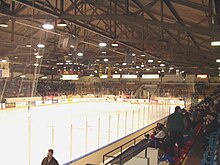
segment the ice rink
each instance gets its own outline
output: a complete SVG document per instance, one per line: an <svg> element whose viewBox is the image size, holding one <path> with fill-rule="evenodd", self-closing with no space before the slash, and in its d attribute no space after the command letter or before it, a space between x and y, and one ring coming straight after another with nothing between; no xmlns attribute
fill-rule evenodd
<svg viewBox="0 0 220 165"><path fill-rule="evenodd" d="M171 107L167 105L148 104L136 104L112 102L82 102L84 103L64 104L56 104L48 106L32 107L29 112L26 108L15 110L4 110L0 111L0 146L1 164L10 165L39 165L44 157L45 157L48 149L51 148L55 151L54 156L59 162L61 165L108 144L143 127L168 115Z"/></svg>

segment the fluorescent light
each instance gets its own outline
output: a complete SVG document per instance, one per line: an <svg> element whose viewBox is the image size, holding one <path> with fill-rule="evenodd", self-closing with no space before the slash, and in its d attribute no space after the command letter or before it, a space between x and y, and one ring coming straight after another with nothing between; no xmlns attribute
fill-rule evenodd
<svg viewBox="0 0 220 165"><path fill-rule="evenodd" d="M47 78L46 76L44 76L40 78L44 79L48 79Z"/></svg>
<svg viewBox="0 0 220 165"><path fill-rule="evenodd" d="M6 60L1 60L1 62L6 63L8 61Z"/></svg>
<svg viewBox="0 0 220 165"><path fill-rule="evenodd" d="M46 23L42 25L43 28L47 30L51 30L55 28L54 27L51 23Z"/></svg>
<svg viewBox="0 0 220 165"><path fill-rule="evenodd" d="M59 27L66 27L67 25L67 23L63 20L62 20L56 25Z"/></svg>
<svg viewBox="0 0 220 165"><path fill-rule="evenodd" d="M69 56L72 56L72 53L68 53Z"/></svg>
<svg viewBox="0 0 220 165"><path fill-rule="evenodd" d="M105 63L106 62L110 61L108 59L104 59Z"/></svg>
<svg viewBox="0 0 220 165"><path fill-rule="evenodd" d="M143 54L140 56L144 57L147 55Z"/></svg>
<svg viewBox="0 0 220 165"><path fill-rule="evenodd" d="M37 67L38 66L40 65L38 63L34 63L36 64L32 64Z"/></svg>
<svg viewBox="0 0 220 165"><path fill-rule="evenodd" d="M106 54L106 51L103 51L102 54Z"/></svg>
<svg viewBox="0 0 220 165"><path fill-rule="evenodd" d="M38 55L36 56L34 56L38 59L42 58L42 56Z"/></svg>
<svg viewBox="0 0 220 165"><path fill-rule="evenodd" d="M4 22L1 22L0 25L0 27L7 28L8 26L8 24Z"/></svg>
<svg viewBox="0 0 220 165"><path fill-rule="evenodd" d="M133 53L132 52L132 56L135 56L137 54Z"/></svg>
<svg viewBox="0 0 220 165"><path fill-rule="evenodd" d="M45 45L40 43L36 45L38 46L36 47L40 48L44 48L45 46Z"/></svg>
<svg viewBox="0 0 220 165"><path fill-rule="evenodd" d="M27 76L23 75L20 75L21 78L25 78Z"/></svg>
<svg viewBox="0 0 220 165"><path fill-rule="evenodd" d="M141 68L139 67L141 66L136 66L137 69Z"/></svg>
<svg viewBox="0 0 220 165"><path fill-rule="evenodd" d="M171 67L168 69L172 70L175 68Z"/></svg>
<svg viewBox="0 0 220 165"><path fill-rule="evenodd" d="M124 66L128 64L124 62L124 63L121 64L124 65Z"/></svg>
<svg viewBox="0 0 220 165"><path fill-rule="evenodd" d="M106 47L108 45L106 43L102 42L100 42L99 45L101 47Z"/></svg>
<svg viewBox="0 0 220 165"><path fill-rule="evenodd" d="M119 46L118 43L112 43L111 46L114 47L118 47Z"/></svg>
<svg viewBox="0 0 220 165"><path fill-rule="evenodd" d="M101 59L96 59L97 62L101 61L99 60Z"/></svg>
<svg viewBox="0 0 220 165"><path fill-rule="evenodd" d="M220 63L220 59L216 59L216 62L219 63Z"/></svg>
<svg viewBox="0 0 220 165"><path fill-rule="evenodd" d="M83 56L83 53L79 52L78 54L77 52L77 56L81 56L79 57Z"/></svg>
<svg viewBox="0 0 220 165"><path fill-rule="evenodd" d="M160 61L159 59L158 63L162 63L161 59Z"/></svg>
<svg viewBox="0 0 220 165"><path fill-rule="evenodd" d="M160 67L164 67L166 65L164 64L160 64Z"/></svg>
<svg viewBox="0 0 220 165"><path fill-rule="evenodd" d="M141 76L143 77L141 78L146 79L158 79L159 78L159 74L146 74Z"/></svg>
<svg viewBox="0 0 220 165"><path fill-rule="evenodd" d="M152 63L154 61L150 59L149 58L148 63Z"/></svg>
<svg viewBox="0 0 220 165"><path fill-rule="evenodd" d="M211 44L211 46L220 46L220 41L212 41Z"/></svg>

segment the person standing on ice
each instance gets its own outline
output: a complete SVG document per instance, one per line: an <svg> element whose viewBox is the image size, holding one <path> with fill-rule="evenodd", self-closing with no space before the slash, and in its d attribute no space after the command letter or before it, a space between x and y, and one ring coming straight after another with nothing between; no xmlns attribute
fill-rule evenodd
<svg viewBox="0 0 220 165"><path fill-rule="evenodd" d="M51 149L49 149L47 154L47 158L46 156L42 161L41 165L59 165L57 160L53 157L53 150Z"/></svg>

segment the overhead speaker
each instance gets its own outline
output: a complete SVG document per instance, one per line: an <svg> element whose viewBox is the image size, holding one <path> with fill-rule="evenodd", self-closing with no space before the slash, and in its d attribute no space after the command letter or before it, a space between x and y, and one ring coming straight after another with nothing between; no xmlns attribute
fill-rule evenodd
<svg viewBox="0 0 220 165"><path fill-rule="evenodd" d="M130 53L132 52L128 52L125 57L125 63L130 64L132 64L133 58L132 54Z"/></svg>
<svg viewBox="0 0 220 165"><path fill-rule="evenodd" d="M59 39L58 46L59 49L69 50L72 49L75 51L77 50L78 44L78 38L76 37L64 35L61 35Z"/></svg>

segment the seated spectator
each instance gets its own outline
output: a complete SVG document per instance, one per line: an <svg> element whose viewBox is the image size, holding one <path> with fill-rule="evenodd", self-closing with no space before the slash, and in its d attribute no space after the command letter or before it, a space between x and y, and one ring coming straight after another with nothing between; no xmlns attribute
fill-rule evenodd
<svg viewBox="0 0 220 165"><path fill-rule="evenodd" d="M174 165L174 160L172 156L164 152L165 151L160 149L159 152L159 165Z"/></svg>
<svg viewBox="0 0 220 165"><path fill-rule="evenodd" d="M216 131L217 131L218 127L217 114L213 112L212 112L208 114L206 119L205 122L205 126L204 130L205 136L210 136L211 134L212 133Z"/></svg>
<svg viewBox="0 0 220 165"><path fill-rule="evenodd" d="M158 133L154 135L153 140L152 138L152 143L150 144L153 144L155 148L161 148L163 146L164 140L166 136L166 133L164 131L162 126L159 126L158 129Z"/></svg>

